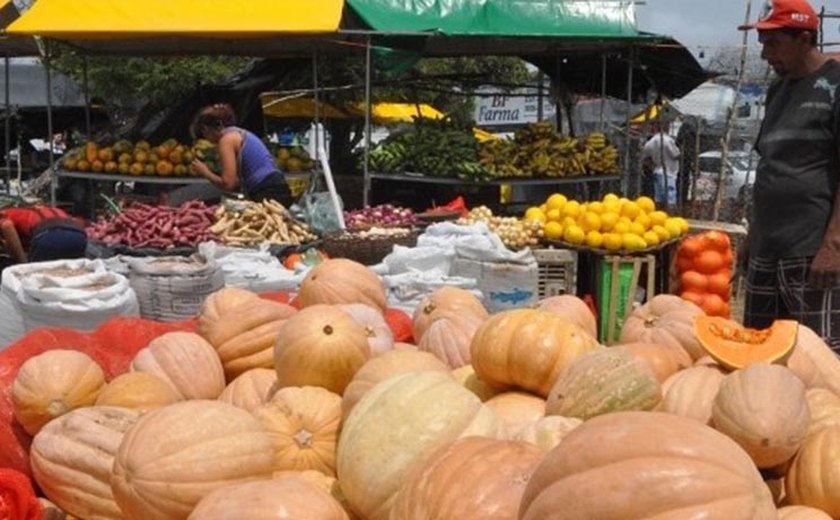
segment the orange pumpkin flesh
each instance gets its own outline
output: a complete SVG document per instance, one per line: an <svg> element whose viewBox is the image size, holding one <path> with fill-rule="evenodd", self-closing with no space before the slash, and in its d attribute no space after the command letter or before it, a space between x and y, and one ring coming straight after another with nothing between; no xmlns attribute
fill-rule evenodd
<svg viewBox="0 0 840 520"><path fill-rule="evenodd" d="M796 344L798 331L798 322L791 320L776 320L768 329L758 330L745 328L733 321L719 317L699 316L695 321L695 334L706 352L719 363L728 369L739 369L758 362L777 363L784 363L791 354Z"/></svg>

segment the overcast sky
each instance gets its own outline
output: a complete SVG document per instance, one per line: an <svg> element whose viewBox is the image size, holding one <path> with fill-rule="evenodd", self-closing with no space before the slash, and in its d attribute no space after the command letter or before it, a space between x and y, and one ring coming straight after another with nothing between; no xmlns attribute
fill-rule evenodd
<svg viewBox="0 0 840 520"><path fill-rule="evenodd" d="M696 52L700 47L715 48L724 45L741 45L741 33L737 29L744 19L747 0L645 0L646 5L637 5L638 28L642 30L670 35ZM839 19L826 24L826 41L840 41ZM840 3L835 0L811 0L814 8L818 11L823 5L840 13ZM752 0L751 17L754 21L763 6L764 0ZM754 33L750 39L750 45L757 46Z"/></svg>

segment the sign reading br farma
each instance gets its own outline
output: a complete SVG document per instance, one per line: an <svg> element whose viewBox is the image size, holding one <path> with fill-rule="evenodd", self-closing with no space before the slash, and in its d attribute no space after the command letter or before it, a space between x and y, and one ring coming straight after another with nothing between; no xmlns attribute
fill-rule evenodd
<svg viewBox="0 0 840 520"><path fill-rule="evenodd" d="M534 123L538 121L539 107L539 98L534 91L520 90L515 92L513 96L502 94L477 97L474 117L478 126L512 125ZM543 96L543 119L550 119L555 117L555 107L552 100L549 96ZM534 95L524 95L532 92Z"/></svg>

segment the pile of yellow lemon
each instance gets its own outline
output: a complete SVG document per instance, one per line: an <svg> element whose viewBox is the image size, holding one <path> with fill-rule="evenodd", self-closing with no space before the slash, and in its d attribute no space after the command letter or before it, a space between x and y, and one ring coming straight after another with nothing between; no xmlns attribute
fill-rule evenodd
<svg viewBox="0 0 840 520"><path fill-rule="evenodd" d="M654 201L650 197L642 196L632 200L610 193L600 200L583 203L568 199L562 194L554 193L541 205L528 208L522 220L540 222L543 226L543 236L550 240L561 240L570 244L611 251L637 251L655 247L667 241L684 235L689 229L688 222L683 218L670 216L665 212L657 209Z"/></svg>

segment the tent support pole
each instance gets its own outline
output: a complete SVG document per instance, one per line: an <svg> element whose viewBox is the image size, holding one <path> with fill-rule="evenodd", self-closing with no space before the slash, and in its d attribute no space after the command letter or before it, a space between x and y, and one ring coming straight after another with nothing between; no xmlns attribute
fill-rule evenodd
<svg viewBox="0 0 840 520"><path fill-rule="evenodd" d="M92 132L91 125L91 112L89 88L89 68L88 55L83 55L83 89L85 108L85 129L86 137L89 141L92 137L91 132Z"/></svg>
<svg viewBox="0 0 840 520"><path fill-rule="evenodd" d="M314 113L314 119L315 123L314 127L314 145L315 156L317 159L317 153L320 148L320 98L319 94L318 53L317 49L313 49L313 55L312 59L313 67L313 81Z"/></svg>
<svg viewBox="0 0 840 520"><path fill-rule="evenodd" d="M625 137L624 162L626 173L623 177L621 182L622 186L622 192L625 196L629 196L628 191L630 187L630 177L638 178L638 175L634 173L630 163L631 155L630 151L631 141L630 123L632 115L632 99L633 83L634 61L634 47L631 46L629 50L627 77L627 107L626 114ZM633 185L639 184L634 179Z"/></svg>
<svg viewBox="0 0 840 520"><path fill-rule="evenodd" d="M10 155L11 147L11 138L10 134L11 128L10 119L11 115L10 92L10 58L8 52L4 55L4 77L5 99L5 116L4 120L5 140L5 166L6 188L7 194L11 195L11 159Z"/></svg>
<svg viewBox="0 0 840 520"><path fill-rule="evenodd" d="M605 113L606 101L607 79L607 60L606 55L601 55L601 96L600 105L599 128L601 132L605 132Z"/></svg>
<svg viewBox="0 0 840 520"><path fill-rule="evenodd" d="M45 58L46 89L47 103L47 131L48 135L46 141L48 151L50 174L51 181L50 186L51 191L50 198L52 207L56 205L57 178L55 168L55 160L53 146L53 128L52 105L52 78L51 69L49 40L44 40Z"/></svg>
<svg viewBox="0 0 840 520"><path fill-rule="evenodd" d="M365 75L365 136L364 159L364 171L363 204L366 208L370 202L371 181L369 168L370 150L372 140L371 109L372 111L371 100L371 38L369 35L367 38L365 62L366 60Z"/></svg>

